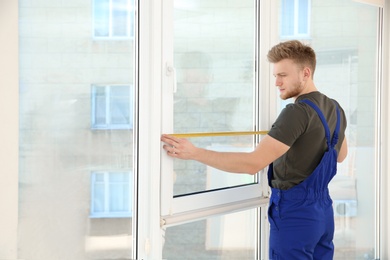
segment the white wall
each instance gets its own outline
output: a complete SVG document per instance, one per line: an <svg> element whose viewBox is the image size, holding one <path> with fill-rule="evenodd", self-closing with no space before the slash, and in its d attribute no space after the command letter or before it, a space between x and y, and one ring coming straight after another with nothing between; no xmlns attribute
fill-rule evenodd
<svg viewBox="0 0 390 260"><path fill-rule="evenodd" d="M17 235L18 213L18 57L18 1L10 0L2 0L0 3L0 116L1 120L0 127L0 172L1 176L0 187L0 208L1 212L0 219L0 259L17 259Z"/></svg>

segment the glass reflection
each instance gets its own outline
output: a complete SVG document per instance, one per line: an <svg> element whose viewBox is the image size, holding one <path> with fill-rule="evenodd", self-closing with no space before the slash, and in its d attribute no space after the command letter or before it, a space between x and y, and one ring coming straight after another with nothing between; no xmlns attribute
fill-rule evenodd
<svg viewBox="0 0 390 260"><path fill-rule="evenodd" d="M207 2L199 0L189 2L174 1L174 64L177 74L177 91L174 96L174 133L203 132L234 131L249 131L254 129L254 78L253 74L254 52L254 28L255 24L254 9L254 2L250 0L229 2L221 1ZM221 174L220 181L211 184L208 180L210 173L214 175L214 171L196 162L175 160L174 167L176 178L174 189L174 195L180 195L199 192L212 189L225 188L226 183L231 186L253 183L255 180L253 176L243 176L235 178L228 175ZM241 151L252 150L254 141L253 137L221 138L210 138L193 139L194 144L206 148L227 151Z"/></svg>
<svg viewBox="0 0 390 260"><path fill-rule="evenodd" d="M256 259L256 238L257 234L256 227L256 218L257 214L255 209L215 217L211 217L207 219L186 224L170 227L166 229L163 253L163 259L176 260L186 259L191 260L205 259L210 260L226 260L230 259L251 260Z"/></svg>
<svg viewBox="0 0 390 260"><path fill-rule="evenodd" d="M345 109L348 125L346 133L349 147L349 154L344 163L338 165L338 172L329 186L333 200L336 227L334 240L335 246L335 254L334 259L373 259L375 231L374 220L375 208L374 188L375 158L375 146L376 80L377 30L378 8L348 0L333 0L329 1L311 0L308 5L302 0L281 0L279 17L280 33L280 40L291 38L302 40L313 47L317 54L317 67L314 77L317 86L321 92L339 101ZM310 21L310 34L303 35L298 31L306 26L307 21ZM295 29L289 28L291 17L301 17L294 22ZM297 32L286 37L286 32ZM285 106L286 102L280 102L280 108ZM303 3L306 8L300 8ZM302 16L309 19L302 20Z"/></svg>
<svg viewBox="0 0 390 260"><path fill-rule="evenodd" d="M132 0L58 1L45 0L39 1L20 0L19 4L20 68L20 148L18 248L18 258L23 259L51 260L56 259L132 259L133 177L133 105L134 80L133 75L134 41L130 36L130 27L134 27Z"/></svg>

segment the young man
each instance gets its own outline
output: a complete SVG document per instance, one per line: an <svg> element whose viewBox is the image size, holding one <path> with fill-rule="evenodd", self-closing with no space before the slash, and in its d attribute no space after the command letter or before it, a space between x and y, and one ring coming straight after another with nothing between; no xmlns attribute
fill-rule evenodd
<svg viewBox="0 0 390 260"><path fill-rule="evenodd" d="M270 225L270 259L304 260L309 259L332 259L334 250L333 244L334 224L332 201L329 195L328 184L336 173L337 162L342 162L347 155L347 144L345 136L346 118L343 110L338 103L318 91L313 81L313 76L316 64L316 56L314 50L298 41L287 41L274 46L268 53L268 59L274 66L275 85L279 89L281 100L293 98L294 103L286 106L274 123L268 134L262 139L253 152L246 153L224 152L217 152L196 147L186 139L182 139L167 135L162 135L161 141L165 143L163 147L169 156L174 158L195 160L215 168L228 172L254 174L268 166L268 180L272 191L268 214Z"/></svg>

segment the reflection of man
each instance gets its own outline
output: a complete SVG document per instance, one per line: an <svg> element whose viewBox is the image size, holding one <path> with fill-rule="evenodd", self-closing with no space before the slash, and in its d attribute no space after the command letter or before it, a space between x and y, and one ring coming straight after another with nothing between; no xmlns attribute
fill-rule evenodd
<svg viewBox="0 0 390 260"><path fill-rule="evenodd" d="M163 147L169 156L174 158L195 160L218 169L230 172L255 174L262 169L270 165L268 173L269 184L272 191L269 210L270 232L270 259L302 260L307 259L332 259L334 250L333 242L334 224L332 201L329 195L328 184L336 173L336 163L344 160L347 154L347 145L345 136L346 118L343 110L336 101L329 98L318 91L313 81L316 59L313 49L297 41L288 41L275 46L268 52L268 59L274 66L275 85L279 88L281 100L293 98L295 102L286 106L277 119L268 134L261 141L253 152L246 153L232 152L216 152L196 147L187 140L167 135L162 135L161 140L165 143Z"/></svg>
<svg viewBox="0 0 390 260"><path fill-rule="evenodd" d="M174 97L174 131L178 133L193 132L202 132L219 131L231 129L232 122L231 118L235 105L235 99L223 97L219 98L210 98L209 92L210 86L213 82L213 61L211 56L207 53L196 51L193 52L177 53L175 58L176 62L175 66L177 71L177 91ZM176 181L174 188L174 194L180 194L207 189L206 169L205 165L189 161L187 162L175 162ZM196 139L196 145L205 147L211 145L212 141L208 138ZM225 105L229 102L229 106Z"/></svg>
<svg viewBox="0 0 390 260"><path fill-rule="evenodd" d="M177 54L178 58L178 63L176 66L178 70L178 82L180 86L176 95L176 98L206 98L207 92L207 86L213 81L212 74L212 60L211 56L206 53L200 52L185 52L187 53Z"/></svg>
<svg viewBox="0 0 390 260"><path fill-rule="evenodd" d="M202 132L215 131L225 129L231 124L229 111L224 111L220 109L228 98L210 98L208 93L211 84L213 80L212 67L213 62L211 56L206 53L200 52L188 52L181 54L177 54L178 87L175 96L174 118L175 124L175 132Z"/></svg>

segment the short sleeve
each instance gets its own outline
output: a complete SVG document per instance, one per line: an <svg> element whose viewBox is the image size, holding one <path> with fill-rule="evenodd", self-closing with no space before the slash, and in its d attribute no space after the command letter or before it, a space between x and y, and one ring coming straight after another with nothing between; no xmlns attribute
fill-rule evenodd
<svg viewBox="0 0 390 260"><path fill-rule="evenodd" d="M289 104L283 109L278 117L272 126L268 134L268 135L285 144L291 147L294 143L305 131L308 125L309 116L308 116L307 112L304 108L304 104Z"/></svg>

